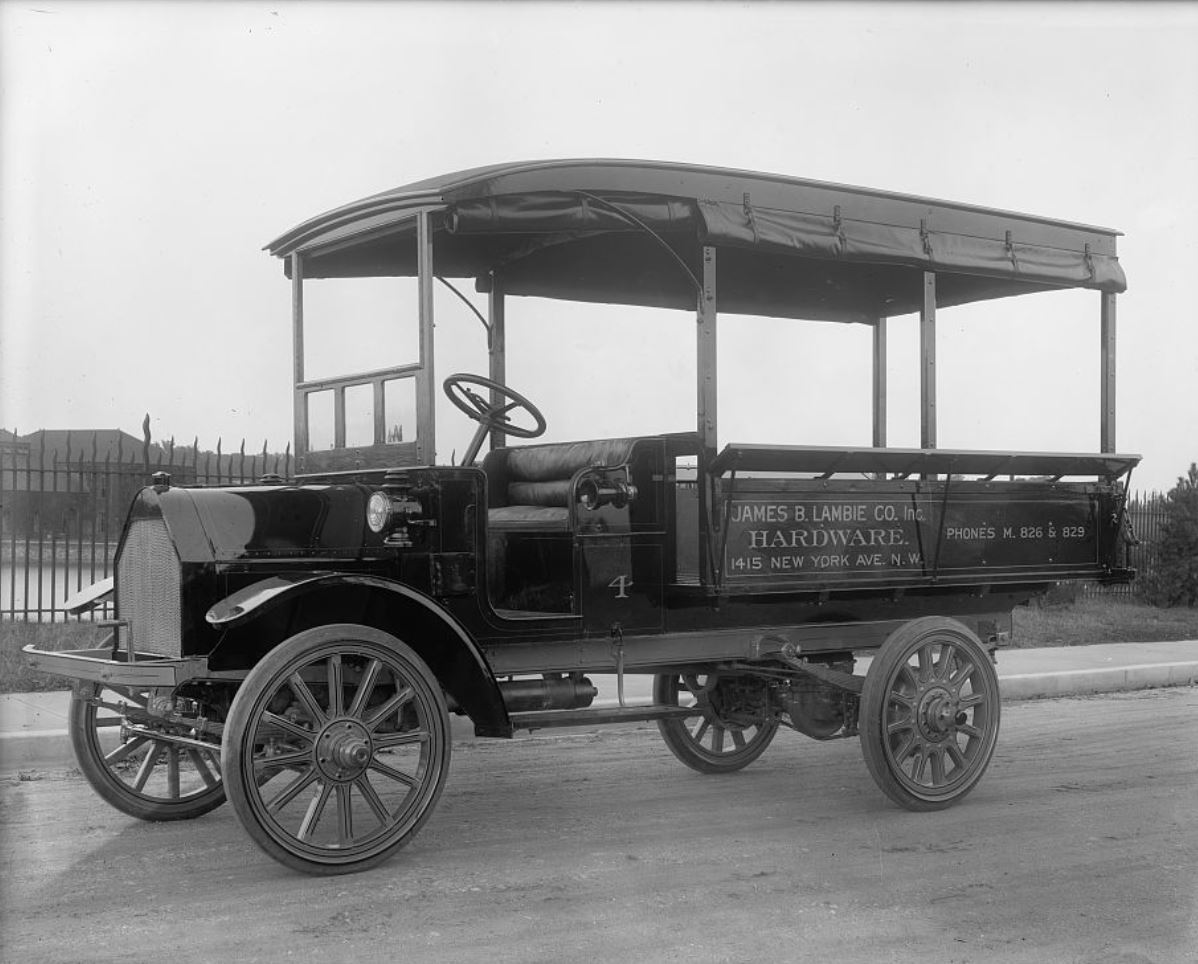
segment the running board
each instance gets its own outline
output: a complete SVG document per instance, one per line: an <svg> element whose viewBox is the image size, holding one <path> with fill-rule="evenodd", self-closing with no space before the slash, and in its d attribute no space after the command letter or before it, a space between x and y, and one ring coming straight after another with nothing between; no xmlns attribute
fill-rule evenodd
<svg viewBox="0 0 1198 964"><path fill-rule="evenodd" d="M617 706L577 709L515 712L508 714L513 728L533 730L543 728L687 718L700 715L701 711L694 707L683 707L653 704L621 707Z"/></svg>

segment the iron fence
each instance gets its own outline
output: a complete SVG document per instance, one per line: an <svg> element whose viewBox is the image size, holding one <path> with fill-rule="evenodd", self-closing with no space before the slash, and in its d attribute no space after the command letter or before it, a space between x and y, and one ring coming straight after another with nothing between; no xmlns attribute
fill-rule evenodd
<svg viewBox="0 0 1198 964"><path fill-rule="evenodd" d="M42 621L67 620L63 605L69 596L112 574L115 554L125 516L134 496L158 472L169 472L173 486L203 486L251 483L270 473L290 480L293 471L290 444L283 453L271 453L265 442L260 453L247 454L244 439L236 451L224 454L220 439L214 451L201 451L198 438L189 446L177 446L173 438L161 445L151 439L147 416L141 440L122 432L36 432L23 437L6 433L0 443L0 618ZM99 609L86 618L108 615Z"/></svg>
<svg viewBox="0 0 1198 964"><path fill-rule="evenodd" d="M1141 576L1154 572L1158 564L1160 542L1165 522L1168 516L1168 500L1165 494L1157 492L1135 494L1126 506L1127 517L1136 542L1127 549L1128 564ZM1097 585L1086 586L1087 595L1100 595L1132 596L1138 591L1135 583L1101 587Z"/></svg>

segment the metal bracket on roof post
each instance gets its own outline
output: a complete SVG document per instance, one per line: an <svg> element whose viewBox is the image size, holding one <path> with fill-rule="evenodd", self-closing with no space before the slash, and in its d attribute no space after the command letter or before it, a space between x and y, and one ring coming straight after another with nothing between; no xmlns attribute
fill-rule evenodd
<svg viewBox="0 0 1198 964"><path fill-rule="evenodd" d="M920 226L920 235L923 248L925 255L931 260L934 256L931 237L931 233L928 228L926 219L921 219Z"/></svg>
<svg viewBox="0 0 1198 964"><path fill-rule="evenodd" d="M1019 273L1020 267L1018 257L1015 248L1011 230L1005 231L1005 246L1008 257L1012 264L1013 269Z"/></svg>
<svg viewBox="0 0 1198 964"><path fill-rule="evenodd" d="M744 215L753 235L754 242L760 242L760 235L755 220L751 203L750 192L743 192L743 211Z"/></svg>

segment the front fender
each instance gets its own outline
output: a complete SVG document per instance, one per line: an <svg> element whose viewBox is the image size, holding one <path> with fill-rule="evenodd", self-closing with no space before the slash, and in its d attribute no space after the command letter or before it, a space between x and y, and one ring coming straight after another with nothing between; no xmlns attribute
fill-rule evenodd
<svg viewBox="0 0 1198 964"><path fill-rule="evenodd" d="M221 600L209 609L205 617L208 623L217 629L229 629L242 624L298 593L303 593L305 587L346 578L344 574L329 572L319 572L300 575L270 577L243 588Z"/></svg>
<svg viewBox="0 0 1198 964"><path fill-rule="evenodd" d="M347 613L337 603L347 591L370 594L377 604L369 607L370 625L399 637L421 656L446 690L474 722L477 735L509 737L514 733L504 702L489 664L467 628L432 598L408 586L380 576L351 573L327 572L274 576L244 587L209 608L206 619L216 629L230 630L210 658L223 663L231 658L246 633L257 634L256 619L281 608L285 624L290 624L287 611L303 601L327 623L360 622L362 609L357 604ZM293 624L288 636L301 628ZM316 624L305 620L304 629Z"/></svg>

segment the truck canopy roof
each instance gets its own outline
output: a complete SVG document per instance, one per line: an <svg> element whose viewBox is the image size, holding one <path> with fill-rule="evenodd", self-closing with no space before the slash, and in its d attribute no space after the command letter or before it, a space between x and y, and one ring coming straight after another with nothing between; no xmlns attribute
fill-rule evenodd
<svg viewBox="0 0 1198 964"><path fill-rule="evenodd" d="M442 278L475 278L478 290L487 290L496 277L507 294L618 304L694 309L703 245L718 248L718 308L721 312L863 323L920 310L924 271L937 273L937 304L951 306L1045 290L1082 288L1117 294L1127 287L1116 253L1117 231L970 205L783 176L663 162L591 159L518 162L478 168L420 181L350 203L309 220L271 242L266 249L282 258L300 254L305 278L417 275L416 211L432 210L434 270Z"/></svg>

